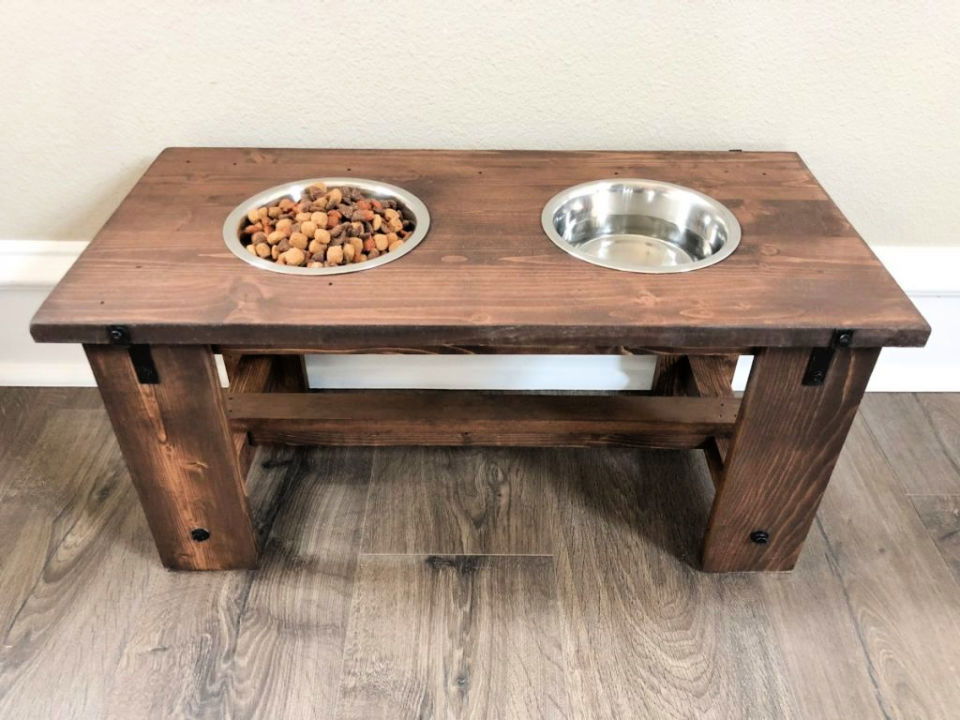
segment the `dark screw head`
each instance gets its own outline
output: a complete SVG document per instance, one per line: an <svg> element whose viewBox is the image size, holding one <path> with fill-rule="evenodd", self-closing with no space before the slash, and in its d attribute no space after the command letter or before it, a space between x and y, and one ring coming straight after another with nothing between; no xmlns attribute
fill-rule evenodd
<svg viewBox="0 0 960 720"><path fill-rule="evenodd" d="M112 326L108 328L108 337L111 342L118 343L125 342L128 338L128 334L125 328L118 326Z"/></svg>
<svg viewBox="0 0 960 720"><path fill-rule="evenodd" d="M843 347L847 347L851 345L852 341L852 332L848 331L838 333L836 340L837 345Z"/></svg>
<svg viewBox="0 0 960 720"><path fill-rule="evenodd" d="M203 528L194 528L190 534L192 539L197 542L203 542L210 538L210 532Z"/></svg>
<svg viewBox="0 0 960 720"><path fill-rule="evenodd" d="M760 544L767 544L770 538L768 532L762 530L758 530L750 533L750 539L753 543Z"/></svg>
<svg viewBox="0 0 960 720"><path fill-rule="evenodd" d="M825 376L824 371L820 370L814 370L810 375L810 379L815 383L820 383L824 380Z"/></svg>

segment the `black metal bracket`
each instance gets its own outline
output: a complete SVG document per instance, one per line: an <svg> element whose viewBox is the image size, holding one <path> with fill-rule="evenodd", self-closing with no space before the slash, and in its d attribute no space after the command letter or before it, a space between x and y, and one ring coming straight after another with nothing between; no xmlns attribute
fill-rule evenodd
<svg viewBox="0 0 960 720"><path fill-rule="evenodd" d="M829 347L814 348L811 352L802 380L802 386L821 386L826 379L827 373L835 352L836 348L845 348L852 345L854 330L838 329L834 331Z"/></svg>
<svg viewBox="0 0 960 720"><path fill-rule="evenodd" d="M138 380L142 384L159 384L159 376L148 344L135 344L131 342L131 335L127 327L119 325L113 325L107 327L107 335L110 343L114 345L126 346Z"/></svg>

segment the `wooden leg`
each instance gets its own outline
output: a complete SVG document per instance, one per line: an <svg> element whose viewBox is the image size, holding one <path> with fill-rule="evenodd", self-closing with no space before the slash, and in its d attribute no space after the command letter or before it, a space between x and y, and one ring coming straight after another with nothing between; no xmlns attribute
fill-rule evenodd
<svg viewBox="0 0 960 720"><path fill-rule="evenodd" d="M775 570L789 570L794 566L856 412L880 349L837 349L821 386L804 386L802 381L810 350L772 348L757 353L710 516L703 551L703 568L715 572Z"/></svg>
<svg viewBox="0 0 960 720"><path fill-rule="evenodd" d="M304 355L245 355L238 353L224 353L223 357L229 381L229 390L231 394L280 392L284 393L305 392L309 389ZM233 432L233 440L238 460L241 477L246 478L255 453L255 447L248 431Z"/></svg>
<svg viewBox="0 0 960 720"><path fill-rule="evenodd" d="M154 385L139 382L127 347L90 345L84 346L163 563L173 569L206 570L250 568L257 564L257 546L248 504L224 410L223 398L211 350L204 346L151 346L148 351L154 364L158 381Z"/></svg>
<svg viewBox="0 0 960 720"><path fill-rule="evenodd" d="M657 360L651 390L654 395L670 396L686 394L686 389L689 373L689 365L686 355L661 354L657 356Z"/></svg>
<svg viewBox="0 0 960 720"><path fill-rule="evenodd" d="M713 355L709 356L687 356L690 370L688 394L701 397L733 397L732 382L739 356L735 355ZM723 465L729 450L730 439L725 437L716 437L710 439L704 444L703 448L714 485L718 488L722 480Z"/></svg>

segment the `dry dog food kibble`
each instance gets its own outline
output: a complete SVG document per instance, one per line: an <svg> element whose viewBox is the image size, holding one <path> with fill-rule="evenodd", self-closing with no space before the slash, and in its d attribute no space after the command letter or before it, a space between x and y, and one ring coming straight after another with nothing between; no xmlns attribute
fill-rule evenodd
<svg viewBox="0 0 960 720"><path fill-rule="evenodd" d="M305 188L298 203L287 196L270 205L250 210L241 231L243 243L252 255L284 265L318 268L363 262L400 249L414 228L414 216L395 200L368 198L358 188L350 187L327 188L322 182Z"/></svg>

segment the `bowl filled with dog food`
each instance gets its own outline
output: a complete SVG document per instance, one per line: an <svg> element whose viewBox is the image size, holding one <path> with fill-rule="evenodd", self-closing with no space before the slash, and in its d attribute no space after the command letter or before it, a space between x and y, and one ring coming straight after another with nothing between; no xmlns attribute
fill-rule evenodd
<svg viewBox="0 0 960 720"><path fill-rule="evenodd" d="M256 267L280 273L308 275L325 275L346 273L372 269L400 258L415 248L426 236L430 220L427 208L416 196L402 188L378 181L351 177L331 177L300 180L267 189L241 203L228 216L223 225L223 239L233 254Z"/></svg>

